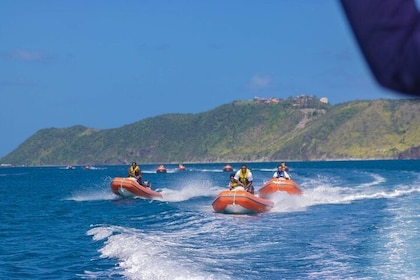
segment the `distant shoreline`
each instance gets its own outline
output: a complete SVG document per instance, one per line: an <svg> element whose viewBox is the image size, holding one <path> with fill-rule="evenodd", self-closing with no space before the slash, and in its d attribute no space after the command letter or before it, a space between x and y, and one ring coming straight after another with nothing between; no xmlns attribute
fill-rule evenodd
<svg viewBox="0 0 420 280"><path fill-rule="evenodd" d="M420 160L420 158L410 159L404 159L382 158L374 158L372 159L335 159L313 160L307 160L303 161L299 160L287 160L286 162L293 163L297 163L314 162L312 163L321 162L354 162L361 161L359 162L376 161L411 161ZM192 164L196 165L205 164L219 164L223 165L228 163L232 165L239 165L243 163L249 164L254 163L264 163L283 162L286 160L275 160L271 161L235 161L213 162L183 162L183 165L187 165ZM55 165L15 165L4 163L0 164L0 168L5 168L28 167L48 167L61 168L66 169L67 165L63 165L59 164ZM178 162L160 163L143 163L139 161L138 163L141 165L147 165L147 166L164 164L165 165L178 165ZM129 165L129 163L125 164L101 164L89 164L89 166L99 167L110 166L122 166ZM72 165L72 167L82 169L86 169L84 165L76 164L78 165Z"/></svg>

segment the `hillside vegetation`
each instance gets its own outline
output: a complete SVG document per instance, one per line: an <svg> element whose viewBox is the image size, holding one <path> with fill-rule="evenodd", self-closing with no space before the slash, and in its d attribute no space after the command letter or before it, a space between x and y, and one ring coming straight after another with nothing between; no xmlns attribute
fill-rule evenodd
<svg viewBox="0 0 420 280"><path fill-rule="evenodd" d="M16 165L49 165L126 164L134 160L143 163L214 162L301 160L377 159L420 158L420 100L390 100L356 101L333 106L316 101L297 106L294 99L287 99L277 104L266 104L253 101L238 101L223 105L207 112L196 114L168 114L142 120L116 129L98 130L80 126L42 129L29 138L16 149L3 158L0 162Z"/></svg>

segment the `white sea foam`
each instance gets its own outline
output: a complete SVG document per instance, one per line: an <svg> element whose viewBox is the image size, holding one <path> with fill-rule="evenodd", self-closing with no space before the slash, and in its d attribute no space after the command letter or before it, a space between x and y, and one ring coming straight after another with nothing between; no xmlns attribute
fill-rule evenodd
<svg viewBox="0 0 420 280"><path fill-rule="evenodd" d="M73 194L69 197L64 199L66 200L70 200L82 202L83 201L88 201L109 200L114 200L119 198L109 190L107 191L85 191L77 192Z"/></svg>
<svg viewBox="0 0 420 280"><path fill-rule="evenodd" d="M372 173L367 173L367 175L372 177L373 179L373 181L361 184L360 187L365 188L374 186L382 184L382 183L386 182L386 179L382 176L378 174Z"/></svg>
<svg viewBox="0 0 420 280"><path fill-rule="evenodd" d="M269 168L271 169L266 168L263 168L259 169L259 171L264 172L270 172L275 173L273 172L277 171L277 168ZM253 170L255 170L254 168Z"/></svg>
<svg viewBox="0 0 420 280"><path fill-rule="evenodd" d="M327 182L326 178L310 179L304 183L307 186L314 186L311 188L302 188L303 192L301 196L289 195L284 192L275 193L271 198L276 204L272 210L274 212L287 212L302 211L311 206L327 204L348 204L358 200L373 199L391 199L420 192L420 186L397 186L393 189L383 189L379 185L387 180L374 174L370 174L373 179L372 181L355 187L335 186L325 182Z"/></svg>
<svg viewBox="0 0 420 280"><path fill-rule="evenodd" d="M101 183L97 184L87 187L81 187L81 189L73 191L70 197L65 198L64 200L82 201L86 201L109 200L114 200L119 198L117 195L113 194L110 188L110 184L113 178L110 177L106 177Z"/></svg>
<svg viewBox="0 0 420 280"><path fill-rule="evenodd" d="M181 246L169 238L165 238L165 235L159 235L147 234L140 230L115 226L99 226L88 231L87 234L92 236L93 240L98 241L106 239L104 246L99 250L102 258L107 258L116 259L118 265L119 273L129 279L228 279L227 277L221 276L214 277L213 275L203 272L201 267L195 262L189 258L187 252L184 251Z"/></svg>
<svg viewBox="0 0 420 280"><path fill-rule="evenodd" d="M13 176L24 176L29 174L25 172L21 172L23 173L16 173L10 174L4 173L0 174L0 177Z"/></svg>
<svg viewBox="0 0 420 280"><path fill-rule="evenodd" d="M376 255L374 259L378 261L373 266L379 275L385 275L381 278L410 279L419 279L417 269L418 257L410 258L406 256L417 256L420 249L418 226L420 218L416 207L412 207L408 204L414 203L416 206L418 199L410 200L414 197L408 197L402 204L400 200L395 200L388 204L386 211L390 212L387 221L381 231L381 240L384 244ZM407 195L416 192L420 192L418 183L415 187L400 191L395 191Z"/></svg>
<svg viewBox="0 0 420 280"><path fill-rule="evenodd" d="M202 172L210 172L210 173L212 172L217 173L221 173L226 172L222 170L224 169L198 169L193 171Z"/></svg>
<svg viewBox="0 0 420 280"><path fill-rule="evenodd" d="M193 179L189 180L186 180L182 185L180 189L161 188L161 190L163 197L163 201L176 202L185 201L196 197L200 197L215 196L219 191L218 187L213 185L210 180L198 180Z"/></svg>

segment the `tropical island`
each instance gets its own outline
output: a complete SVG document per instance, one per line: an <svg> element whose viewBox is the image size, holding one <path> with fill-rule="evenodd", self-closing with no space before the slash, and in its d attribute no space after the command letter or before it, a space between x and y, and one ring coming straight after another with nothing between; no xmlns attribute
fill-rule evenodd
<svg viewBox="0 0 420 280"><path fill-rule="evenodd" d="M94 129L80 125L64 128L46 128L40 130L23 142L20 146L0 160L0 164L33 166L52 165L99 165L127 164L133 160L149 163L271 161L349 160L354 159L420 159L420 99L412 99L355 101L334 105L329 104L327 99L302 95L285 99L273 98L257 98L225 104L206 112L195 114L167 114L145 119L114 129Z"/></svg>

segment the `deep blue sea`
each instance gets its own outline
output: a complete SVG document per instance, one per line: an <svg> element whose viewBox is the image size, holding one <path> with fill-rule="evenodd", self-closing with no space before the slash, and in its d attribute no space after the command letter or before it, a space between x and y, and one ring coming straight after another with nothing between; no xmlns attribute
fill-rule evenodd
<svg viewBox="0 0 420 280"><path fill-rule="evenodd" d="M176 171L176 165L166 165L168 174L155 173L156 165L141 165L144 179L151 181L153 189L162 190L163 202L140 199L121 199L110 191L112 177L126 177L128 166L97 166L89 171L80 166L71 171L61 167L20 167L0 168L1 207L0 240L0 279L317 279L420 279L420 160L379 161L289 162L290 174L303 190L303 196L290 196L282 192L274 196L275 207L269 212L256 215L232 215L213 213L212 202L215 196L227 186L230 174L222 171L224 164L185 164L187 171ZM254 185L256 190L269 180L276 169L277 162L264 163L247 163L254 176ZM242 163L231 163L236 170Z"/></svg>

